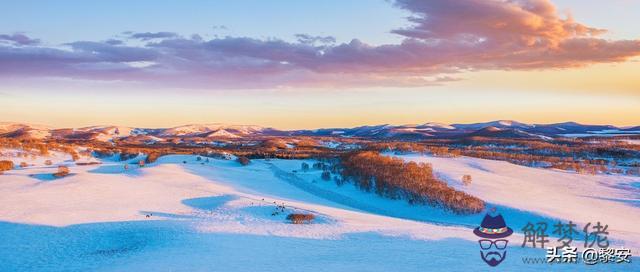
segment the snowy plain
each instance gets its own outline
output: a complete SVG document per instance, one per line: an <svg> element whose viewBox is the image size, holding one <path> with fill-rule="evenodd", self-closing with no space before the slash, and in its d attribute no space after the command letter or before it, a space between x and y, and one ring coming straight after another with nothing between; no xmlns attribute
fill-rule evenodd
<svg viewBox="0 0 640 272"><path fill-rule="evenodd" d="M34 166L7 171L0 178L0 271L217 271L492 271L490 267L480 260L477 239L471 231L482 219L483 214L467 216L455 215L432 207L412 206L401 200L383 199L372 193L363 192L348 184L340 186L320 179L320 171L300 171L301 160L255 160L245 168L231 160L197 160L196 156L174 155L162 157L155 163L139 168L135 163L141 157L122 162L112 158L102 159L100 165L75 166L64 154L55 153L47 158L12 159L17 163L25 159ZM562 270L631 271L639 269L637 256L631 264L586 266L569 265L523 264L522 257L544 257L544 250L519 247L523 239L520 229L526 221L563 219L581 223L598 220L610 225L612 243L634 249L633 255L638 256L640 208L638 204L640 179L621 176L591 176L518 166L503 162L468 158L438 158L420 155L401 155L402 159L430 162L438 174L456 188L477 196L498 208L516 234L510 238L509 255L499 268L504 270L535 271ZM312 224L294 225L285 220L287 213L296 212L314 213L317 218ZM62 178L47 178L59 164L70 165L72 175ZM474 180L470 186L464 186L458 181L462 174L471 174ZM43 165L44 159L52 159L53 166Z"/></svg>

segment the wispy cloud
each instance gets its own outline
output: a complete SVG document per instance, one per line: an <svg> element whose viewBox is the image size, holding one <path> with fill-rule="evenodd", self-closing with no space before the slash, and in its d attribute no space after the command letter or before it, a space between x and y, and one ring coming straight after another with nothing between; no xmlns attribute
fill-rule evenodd
<svg viewBox="0 0 640 272"><path fill-rule="evenodd" d="M411 12L410 27L391 31L405 38L401 43L373 46L356 39L349 42L336 44L333 37L319 37L306 34L296 34L297 42L289 42L278 39L259 39L243 37L227 37L208 40L196 35L187 38L171 32L126 33L127 38L142 41L143 45L132 45L122 40L110 40L102 42L78 41L66 44L67 48L40 46L36 39L3 35L0 39L11 40L12 44L0 44L0 75L25 76L39 76L105 80L135 81L153 85L216 89L223 88L326 87L381 86L420 86L445 83L454 79L453 74L471 70L523 70L580 67L596 63L621 62L640 54L640 40L606 40L598 37L605 31L573 21L571 17L561 18L549 0L477 0L439 1L397 0L394 5Z"/></svg>
<svg viewBox="0 0 640 272"><path fill-rule="evenodd" d="M14 45L22 46L27 45L36 45L40 43L40 39L33 39L23 34L19 33L15 33L13 34L0 34L0 43L2 42L6 42L10 43Z"/></svg>
<svg viewBox="0 0 640 272"><path fill-rule="evenodd" d="M335 37L329 36L314 36L307 34L296 34L295 36L298 40L300 43L307 44L332 44L336 42L336 41Z"/></svg>
<svg viewBox="0 0 640 272"><path fill-rule="evenodd" d="M143 40L141 41L146 41L154 39L160 39L173 38L178 37L178 33L168 32L144 32L140 33L126 33L129 34L129 38Z"/></svg>

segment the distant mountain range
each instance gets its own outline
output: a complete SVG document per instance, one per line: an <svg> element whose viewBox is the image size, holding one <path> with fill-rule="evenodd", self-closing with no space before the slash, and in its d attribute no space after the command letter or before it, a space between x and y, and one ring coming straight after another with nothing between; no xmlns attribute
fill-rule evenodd
<svg viewBox="0 0 640 272"><path fill-rule="evenodd" d="M508 120L498 120L489 122L465 124L453 124L427 123L419 125L390 125L364 126L352 128L305 130L291 131L292 135L334 136L353 137L414 139L429 138L455 138L479 136L484 137L513 138L532 138L547 139L561 137L610 136L614 134L640 134L640 127L622 128L610 125L587 125L571 122L552 124L529 124Z"/></svg>
<svg viewBox="0 0 640 272"><path fill-rule="evenodd" d="M451 124L429 123L414 125L387 125L365 126L350 128L326 128L311 130L281 130L249 125L199 124L187 125L170 128L137 128L118 126L95 126L79 128L70 128L56 129L44 126L14 123L0 123L0 138L25 139L48 139L112 141L115 139L148 142L158 142L177 139L233 139L251 137L280 136L312 136L335 137L353 137L379 139L395 139L414 140L434 138L449 138L480 137L548 139L563 137L607 136L640 134L640 126L627 128L622 128L610 125L587 125L570 122L551 124L529 124L508 120L499 120L490 122L466 124Z"/></svg>

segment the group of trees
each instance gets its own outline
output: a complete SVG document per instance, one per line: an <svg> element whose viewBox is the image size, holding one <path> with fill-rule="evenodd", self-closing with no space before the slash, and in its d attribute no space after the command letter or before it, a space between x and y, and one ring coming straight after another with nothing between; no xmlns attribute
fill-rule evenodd
<svg viewBox="0 0 640 272"><path fill-rule="evenodd" d="M15 167L13 162L9 160L3 160L1 161L0 162L0 174L1 174L5 171L11 170Z"/></svg>
<svg viewBox="0 0 640 272"><path fill-rule="evenodd" d="M383 156L373 151L365 151L343 155L341 162L343 176L348 180L354 182L357 187L366 191L373 191L379 195L394 199L406 199L412 204L423 204L443 208L458 214L472 214L480 212L484 209L485 204L482 200L463 192L456 190L434 176L431 165L423 163L406 162L398 158Z"/></svg>
<svg viewBox="0 0 640 272"><path fill-rule="evenodd" d="M535 154L535 152L528 149L524 150L518 150L481 146L472 146L458 149L452 156L460 154L466 156L487 159L507 161L515 164L532 167L538 167L558 169L587 174L610 173L633 173L633 167L617 167L616 158L607 159L595 158L587 155L582 157L577 153L573 152L569 152L564 156Z"/></svg>
<svg viewBox="0 0 640 272"><path fill-rule="evenodd" d="M287 149L288 145L286 141L284 139L276 138L269 138L271 139L264 140L261 144L262 147L268 149L272 150L281 149Z"/></svg>
<svg viewBox="0 0 640 272"><path fill-rule="evenodd" d="M69 154L72 158L73 162L79 159L80 155L76 150L74 145L54 142L43 142L32 140L22 140L22 141L14 139L0 139L0 147L21 150L21 151L14 155L18 157L26 158L31 155L32 160L36 156L46 156L50 155L51 150L57 151Z"/></svg>
<svg viewBox="0 0 640 272"><path fill-rule="evenodd" d="M164 155L163 153L155 151L148 153L147 157L146 157L144 162L149 163L154 163L160 157Z"/></svg>
<svg viewBox="0 0 640 272"><path fill-rule="evenodd" d="M392 151L398 153L412 152L430 154L441 157L451 157L466 156L487 159L507 161L515 164L532 167L552 168L588 174L608 173L615 174L640 175L640 166L633 163L634 159L640 156L640 146L626 144L615 141L588 141L577 139L563 139L551 141L528 139L503 139L476 137L461 139L437 139L411 143L401 142L381 142L368 144L367 150L386 151Z"/></svg>
<svg viewBox="0 0 640 272"><path fill-rule="evenodd" d="M121 156L122 161L133 158L139 154L149 154L145 163L151 163L160 156L172 154L198 155L213 158L229 159L233 156L243 156L249 159L311 159L327 157L335 157L342 152L336 149L328 148L320 144L322 138L310 137L290 137L244 138L226 141L222 144L212 144L211 139L202 138L200 142L188 141L179 141L173 142L169 141L150 143L131 141L117 141L113 143L107 143L96 141L63 141L47 143L47 146L81 146L88 147L95 156L102 157L117 155ZM14 145L21 146L20 141L11 141ZM353 139L343 139L343 141L358 141ZM0 139L0 148L2 145L2 139Z"/></svg>
<svg viewBox="0 0 640 272"><path fill-rule="evenodd" d="M317 162L313 164L313 169L316 170L322 170L321 177L321 179L326 181L330 181L332 177L331 172L337 173L338 166L335 163L333 166L326 164L322 162ZM302 162L301 167L302 172L306 172L310 170L310 166L307 162Z"/></svg>

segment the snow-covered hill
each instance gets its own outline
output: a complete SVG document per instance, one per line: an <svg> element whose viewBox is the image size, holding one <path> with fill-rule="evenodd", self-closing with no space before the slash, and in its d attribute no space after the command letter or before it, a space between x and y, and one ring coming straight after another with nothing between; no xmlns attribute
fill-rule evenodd
<svg viewBox="0 0 640 272"><path fill-rule="evenodd" d="M455 215L432 207L408 205L407 201L384 199L348 184L340 186L320 179L321 171L300 171L301 160L255 160L244 168L234 161L210 159L207 163L189 155L170 155L142 168L132 163L138 159L122 162L105 159L101 165L70 166L72 175L58 179L42 178L56 170L56 164L69 164L68 158L60 157L50 166L39 164L9 171L0 176L0 256L0 271L141 271L319 271L423 271L426 267L435 271L480 271L490 268L479 259L477 239L471 230L482 220L482 214L466 216ZM637 257L640 236L636 226L640 209L637 205L639 178L616 176L590 176L516 166L504 162L467 158L439 158L405 155L403 159L430 162L438 174L459 189L480 197L499 209L516 234L510 238L509 257L500 267L506 271L535 271L551 269L541 265L522 265L521 257L544 257L544 250L519 247L522 241L521 228L526 221L555 220L572 220L579 223L598 220L610 225L610 239L613 245L631 247ZM637 258L631 264L610 266L554 265L553 270L637 270L639 262ZM312 224L296 225L288 223L284 217L291 212L313 213L317 218ZM462 174L472 174L473 180L470 186L463 186L458 180Z"/></svg>
<svg viewBox="0 0 640 272"><path fill-rule="evenodd" d="M111 141L114 139L141 135L145 135L148 133L143 129L120 126L93 126L76 129L75 128L74 133L92 133L96 135L94 139L101 141Z"/></svg>
<svg viewBox="0 0 640 272"><path fill-rule="evenodd" d="M471 130L476 130L483 129L488 127L503 128L518 128L523 129L532 128L536 126L534 125L528 124L515 121L511 120L499 120L495 121L482 123L462 124L453 124L452 126L458 129Z"/></svg>
<svg viewBox="0 0 640 272"><path fill-rule="evenodd" d="M584 175L557 170L547 170L516 165L506 162L464 157L458 158L442 158L420 155L402 155L401 158L410 161L430 163L438 175L456 188L467 192L495 205L512 208L519 212L512 213L507 212L505 216L523 226L527 220L531 220L532 215L519 211L528 211L544 217L559 219L566 221L570 220L583 226L588 223L598 221L609 225L610 239L616 239L627 247L640 251L640 230L636 226L640 219L640 188L640 177L633 177L618 175ZM464 186L461 181L462 175L471 175L473 180L470 186Z"/></svg>
<svg viewBox="0 0 640 272"><path fill-rule="evenodd" d="M29 139L42 139L46 138L50 136L50 128L46 126L42 125L26 124L6 122L0 122L0 138Z"/></svg>
<svg viewBox="0 0 640 272"><path fill-rule="evenodd" d="M215 123L217 124L203 124L179 126L177 127L166 129L159 134L159 136L200 136L206 134L210 134L224 136L237 137L240 135L248 136L246 135L258 134L271 129L250 125L232 125Z"/></svg>
<svg viewBox="0 0 640 272"><path fill-rule="evenodd" d="M438 129L442 129L451 130L456 128L454 126L441 123L430 122L428 123L427 123L417 126L419 128L427 128Z"/></svg>
<svg viewBox="0 0 640 272"><path fill-rule="evenodd" d="M236 125L216 123L210 124L196 124L166 128L138 128L119 126L95 126L80 128L52 129L47 127L12 123L0 123L0 138L35 139L43 139L49 137L60 139L110 141L143 135L157 137L163 140L168 140L176 138L223 138L227 139L249 137L284 136L356 137L374 139L395 139L399 140L408 139L445 138L461 138L477 136L501 138L525 138L549 140L553 138L564 137L598 137L639 135L640 131L629 128L620 128L609 125L587 125L571 122L552 124L528 124L510 120L500 120L491 122L468 124L456 124L450 125L438 123L413 124L409 125L383 125L363 126L351 128L324 128L312 130L281 130L250 125Z"/></svg>

